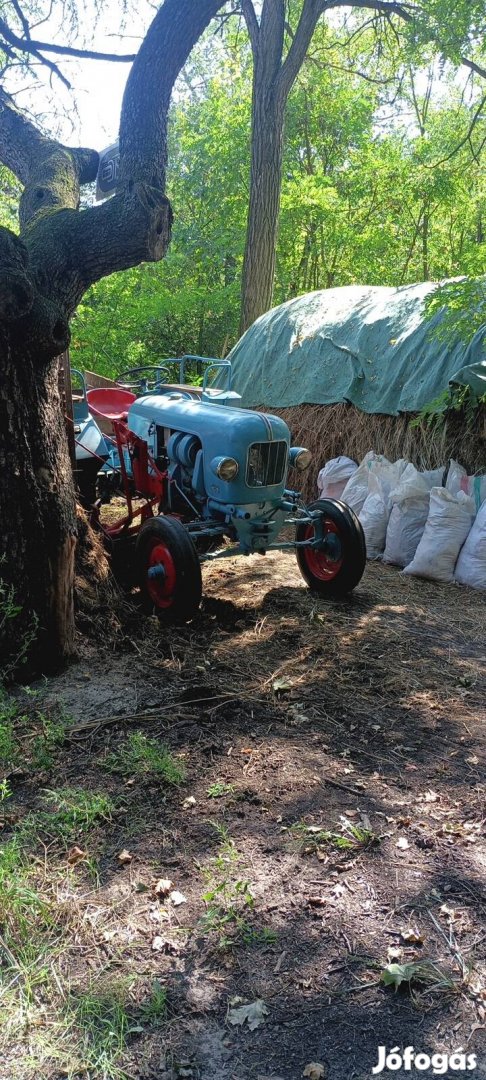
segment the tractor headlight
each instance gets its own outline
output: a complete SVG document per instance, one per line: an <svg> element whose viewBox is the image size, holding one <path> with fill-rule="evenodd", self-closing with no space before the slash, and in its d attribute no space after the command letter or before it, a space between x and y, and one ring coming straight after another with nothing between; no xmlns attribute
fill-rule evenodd
<svg viewBox="0 0 486 1080"><path fill-rule="evenodd" d="M312 460L312 453L307 449L296 447L290 449L290 465L299 471L303 471L308 468Z"/></svg>
<svg viewBox="0 0 486 1080"><path fill-rule="evenodd" d="M239 465L237 461L230 457L219 457L212 460L211 464L211 468L220 479L227 482L233 480L237 476L239 469Z"/></svg>

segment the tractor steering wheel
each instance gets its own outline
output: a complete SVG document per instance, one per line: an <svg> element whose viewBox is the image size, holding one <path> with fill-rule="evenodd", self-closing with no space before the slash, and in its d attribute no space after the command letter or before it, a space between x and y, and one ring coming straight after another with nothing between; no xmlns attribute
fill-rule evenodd
<svg viewBox="0 0 486 1080"><path fill-rule="evenodd" d="M128 369L117 375L116 380L117 384L138 394L144 394L160 390L164 382L170 382L170 373L168 368L163 365L144 365L142 366Z"/></svg>

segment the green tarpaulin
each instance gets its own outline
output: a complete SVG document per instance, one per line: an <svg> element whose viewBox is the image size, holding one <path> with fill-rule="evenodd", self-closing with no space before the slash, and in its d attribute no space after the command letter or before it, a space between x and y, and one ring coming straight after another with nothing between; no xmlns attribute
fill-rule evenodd
<svg viewBox="0 0 486 1080"><path fill-rule="evenodd" d="M255 322L239 341L230 354L233 366L233 386L242 396L243 406L287 407L305 403L328 404L350 402L365 412L396 415L400 412L416 412L439 396L451 381L470 384L476 395L486 391L486 326L476 333L468 344L459 340L443 340L436 335L441 313L431 318L424 318L424 301L437 286L426 283L396 288L349 286L306 294L274 308Z"/></svg>

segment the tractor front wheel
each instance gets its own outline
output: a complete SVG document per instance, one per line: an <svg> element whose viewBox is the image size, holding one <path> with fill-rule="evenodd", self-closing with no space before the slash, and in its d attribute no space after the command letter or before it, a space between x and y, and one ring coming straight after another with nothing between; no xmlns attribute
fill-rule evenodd
<svg viewBox="0 0 486 1080"><path fill-rule="evenodd" d="M164 620L189 620L199 608L202 595L202 584L200 563L190 536L177 518L170 516L159 516L146 521L139 531L136 544L136 560L143 605L147 613L154 613Z"/></svg>
<svg viewBox="0 0 486 1080"><path fill-rule="evenodd" d="M366 546L362 526L353 511L343 503L332 499L325 499L314 502L308 509L312 511L319 511L319 517L314 524L303 523L297 527L296 540L300 542L314 539L317 534L319 542L317 546L296 548L297 560L301 573L311 590L325 597L337 597L345 595L354 589L362 577L366 563Z"/></svg>

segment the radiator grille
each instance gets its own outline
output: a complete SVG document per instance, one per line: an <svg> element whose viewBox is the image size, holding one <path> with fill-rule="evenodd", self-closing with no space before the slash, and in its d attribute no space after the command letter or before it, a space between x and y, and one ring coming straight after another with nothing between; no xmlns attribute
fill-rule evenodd
<svg viewBox="0 0 486 1080"><path fill-rule="evenodd" d="M256 443L251 445L248 452L246 482L249 487L266 487L280 484L284 478L287 462L287 444L284 440L270 443Z"/></svg>

